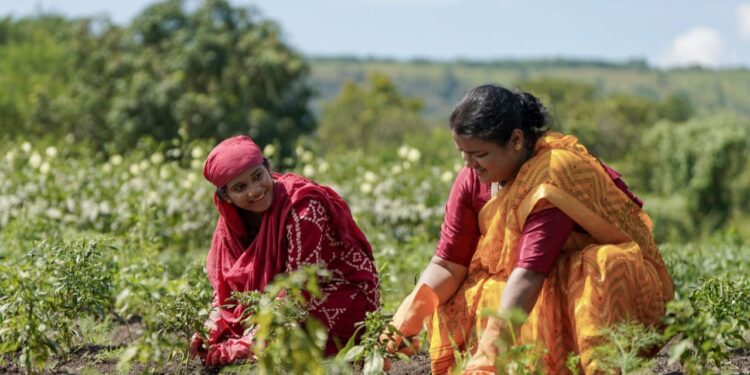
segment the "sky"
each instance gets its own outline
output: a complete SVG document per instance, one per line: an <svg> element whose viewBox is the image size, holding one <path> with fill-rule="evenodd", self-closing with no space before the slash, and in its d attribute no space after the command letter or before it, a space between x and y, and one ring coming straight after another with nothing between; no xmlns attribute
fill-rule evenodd
<svg viewBox="0 0 750 375"><path fill-rule="evenodd" d="M701 0L608 0L357 0L230 0L237 6L255 6L263 16L279 23L286 41L299 52L309 56L328 56L339 55L404 59L421 58L442 60L463 59L482 60L501 59L553 58L594 59L615 62L643 58L652 66L667 68L676 66L699 65L709 68L750 68L750 0ZM16 17L35 14L41 11L53 11L70 16L107 15L118 24L125 24L153 1L149 0L0 0L0 16L10 15ZM187 0L194 4L199 0Z"/></svg>

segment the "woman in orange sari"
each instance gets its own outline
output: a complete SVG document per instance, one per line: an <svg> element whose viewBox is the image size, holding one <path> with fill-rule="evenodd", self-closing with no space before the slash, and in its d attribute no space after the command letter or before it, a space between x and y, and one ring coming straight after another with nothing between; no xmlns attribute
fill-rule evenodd
<svg viewBox="0 0 750 375"><path fill-rule="evenodd" d="M573 137L547 130L548 113L533 95L492 85L484 85L471 90L451 112L450 125L456 146L464 158L466 167L457 180L448 203L438 251L423 273L415 289L402 303L392 321L405 337L418 334L425 319L427 323L433 374L447 373L455 364L454 349L471 351L472 359L464 370L468 373L494 373L498 338L510 336L512 329L522 343L532 343L545 348L540 365L546 374L566 372L565 362L570 354L580 355L580 366L587 373L596 372L599 367L592 350L602 343L602 329L621 322L640 323L649 326L659 325L666 303L673 298L673 284L651 235L651 220L641 208L642 203L633 195L615 172L601 162ZM503 316L513 309L522 309L528 316L519 329L510 327L505 320L481 317L481 312L488 307ZM495 183L500 189L482 206L489 183ZM390 348L399 348L400 342L391 342Z"/></svg>

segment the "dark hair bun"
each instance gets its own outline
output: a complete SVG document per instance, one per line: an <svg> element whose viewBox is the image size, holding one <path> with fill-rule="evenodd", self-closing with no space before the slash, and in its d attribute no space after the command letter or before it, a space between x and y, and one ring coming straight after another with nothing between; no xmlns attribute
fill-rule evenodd
<svg viewBox="0 0 750 375"><path fill-rule="evenodd" d="M547 110L539 100L538 98L526 92L519 90L515 90L515 93L518 97L521 105L523 121L531 131L540 130L545 130L549 119Z"/></svg>

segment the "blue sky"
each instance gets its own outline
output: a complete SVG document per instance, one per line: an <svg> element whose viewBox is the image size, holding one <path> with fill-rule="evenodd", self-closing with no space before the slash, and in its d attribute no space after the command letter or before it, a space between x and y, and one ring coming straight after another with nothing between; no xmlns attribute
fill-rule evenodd
<svg viewBox="0 0 750 375"><path fill-rule="evenodd" d="M557 57L602 59L616 61L637 58L644 58L652 65L664 67L697 64L707 67L750 67L750 1L639 0L621 1L572 0L568 1L508 0L265 0L251 1L233 0L234 5L255 5L263 15L280 23L287 41L300 52L310 55L341 55L445 59L548 58ZM116 22L126 23L152 1L146 0L111 1L107 0L40 0L34 1L0 0L0 15L19 16L33 14L39 10L53 10L72 16L106 14Z"/></svg>

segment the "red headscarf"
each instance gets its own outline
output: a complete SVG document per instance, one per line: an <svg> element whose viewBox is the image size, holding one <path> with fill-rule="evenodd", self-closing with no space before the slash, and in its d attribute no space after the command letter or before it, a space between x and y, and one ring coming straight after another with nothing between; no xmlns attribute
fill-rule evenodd
<svg viewBox="0 0 750 375"><path fill-rule="evenodd" d="M260 227L254 239L249 238L241 209L214 196L214 201L220 214L207 260L208 277L215 294L214 306L224 304L233 291L263 290L274 276L284 271L287 255L284 247L285 223L291 208L303 198L313 198L320 201L328 211L334 227L345 244L363 249L372 260L371 246L354 221L347 205L336 192L328 187L319 185L305 178L292 174L274 174L273 199L270 209L262 215ZM210 152L203 171L204 177L218 187L223 187L233 178L246 170L263 162L263 156L257 145L248 136L238 136L223 141Z"/></svg>

